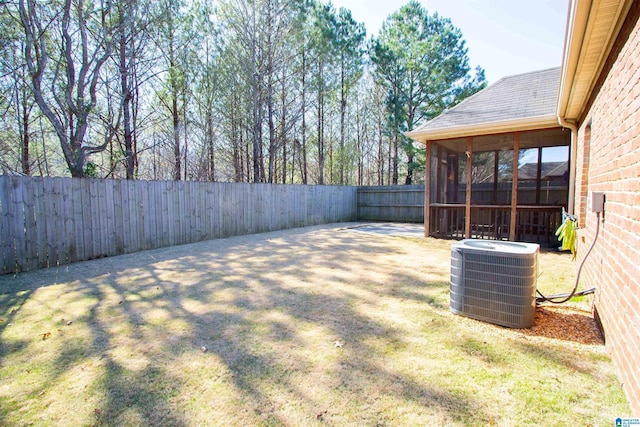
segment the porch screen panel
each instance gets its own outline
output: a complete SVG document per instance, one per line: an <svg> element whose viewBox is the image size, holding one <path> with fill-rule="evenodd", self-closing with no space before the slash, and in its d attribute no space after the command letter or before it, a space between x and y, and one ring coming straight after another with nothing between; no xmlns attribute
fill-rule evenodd
<svg viewBox="0 0 640 427"><path fill-rule="evenodd" d="M436 143L431 143L431 160L430 193L430 203L438 203L438 177L439 173L438 168L438 153L442 148Z"/></svg>
<svg viewBox="0 0 640 427"><path fill-rule="evenodd" d="M568 158L569 154L568 147L544 147L521 150L520 155L522 159L519 163L518 184L518 204L533 206L566 206L568 194Z"/></svg>
<svg viewBox="0 0 640 427"><path fill-rule="evenodd" d="M542 148L542 160L540 190L539 201L541 205L559 205L567 207L568 200L569 174L569 146L560 147L546 147Z"/></svg>
<svg viewBox="0 0 640 427"><path fill-rule="evenodd" d="M525 205L529 206L538 205L539 187L540 168L539 157L542 151L538 148L520 150L519 154L518 175L518 205Z"/></svg>
<svg viewBox="0 0 640 427"><path fill-rule="evenodd" d="M461 177L460 173L466 173L459 154L452 150L440 144L432 143L432 154L431 183L431 203L447 204L454 203L465 203L464 186L460 187L459 183L466 183L466 176Z"/></svg>
<svg viewBox="0 0 640 427"><path fill-rule="evenodd" d="M514 153L512 148L508 149L505 149L498 152L498 175L496 197L496 204L503 205L510 205L511 203L513 174L513 165Z"/></svg>
<svg viewBox="0 0 640 427"><path fill-rule="evenodd" d="M495 204L495 159L494 152L473 152L472 171L472 204L485 205Z"/></svg>
<svg viewBox="0 0 640 427"><path fill-rule="evenodd" d="M472 203L483 205L509 205L511 201L511 186L513 170L513 155L514 137L512 133L473 137L473 168Z"/></svg>

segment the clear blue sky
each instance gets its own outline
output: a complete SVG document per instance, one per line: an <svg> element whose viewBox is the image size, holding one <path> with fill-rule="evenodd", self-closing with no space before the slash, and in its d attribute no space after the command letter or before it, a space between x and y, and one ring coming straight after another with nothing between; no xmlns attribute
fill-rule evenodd
<svg viewBox="0 0 640 427"><path fill-rule="evenodd" d="M485 69L487 81L491 84L505 76L549 68L561 65L568 8L568 0L420 0L421 4L432 14L436 11L440 15L451 19L452 23L461 30L469 51L470 65L474 68L478 65ZM377 35L385 19L392 13L408 2L401 0L331 0L336 8L343 7L350 9L355 20L365 23L368 36Z"/></svg>

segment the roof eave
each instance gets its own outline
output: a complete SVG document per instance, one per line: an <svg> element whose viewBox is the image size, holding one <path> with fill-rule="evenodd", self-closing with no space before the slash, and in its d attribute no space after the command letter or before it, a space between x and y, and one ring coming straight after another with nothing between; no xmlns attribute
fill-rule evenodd
<svg viewBox="0 0 640 427"><path fill-rule="evenodd" d="M542 116L490 122L480 123L454 127L433 129L434 130L415 130L403 134L417 142L425 143L427 141L431 141L492 134L543 129L559 126L556 114Z"/></svg>
<svg viewBox="0 0 640 427"><path fill-rule="evenodd" d="M586 105L627 14L634 0L620 0L616 2L605 2L601 0L572 0L569 5L559 93L557 111L558 116L568 121L577 121L584 112ZM596 31L599 36L593 36Z"/></svg>

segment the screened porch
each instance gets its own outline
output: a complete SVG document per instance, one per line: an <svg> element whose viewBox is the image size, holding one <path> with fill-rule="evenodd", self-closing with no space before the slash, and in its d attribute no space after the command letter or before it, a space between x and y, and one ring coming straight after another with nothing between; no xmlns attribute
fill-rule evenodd
<svg viewBox="0 0 640 427"><path fill-rule="evenodd" d="M559 244L554 232L561 223L563 208L567 207L569 192L569 159L570 131L559 128L547 129L459 138L426 142L427 163L425 205L425 235L442 238L473 238L530 242L549 247Z"/></svg>

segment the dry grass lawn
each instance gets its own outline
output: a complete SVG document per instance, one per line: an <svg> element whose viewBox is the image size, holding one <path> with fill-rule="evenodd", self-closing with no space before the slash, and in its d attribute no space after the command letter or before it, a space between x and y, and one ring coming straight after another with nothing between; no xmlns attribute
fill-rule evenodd
<svg viewBox="0 0 640 427"><path fill-rule="evenodd" d="M0 425L226 426L233 425L325 425L525 426L530 425L609 426L616 417L631 415L613 368L589 315L587 301L568 307L539 310L533 330L511 330L449 313L450 241L376 235L348 228L351 224L337 224L217 240L93 261L12 276L0 276ZM549 252L541 254L539 288L550 293L571 289L576 268L569 256Z"/></svg>

